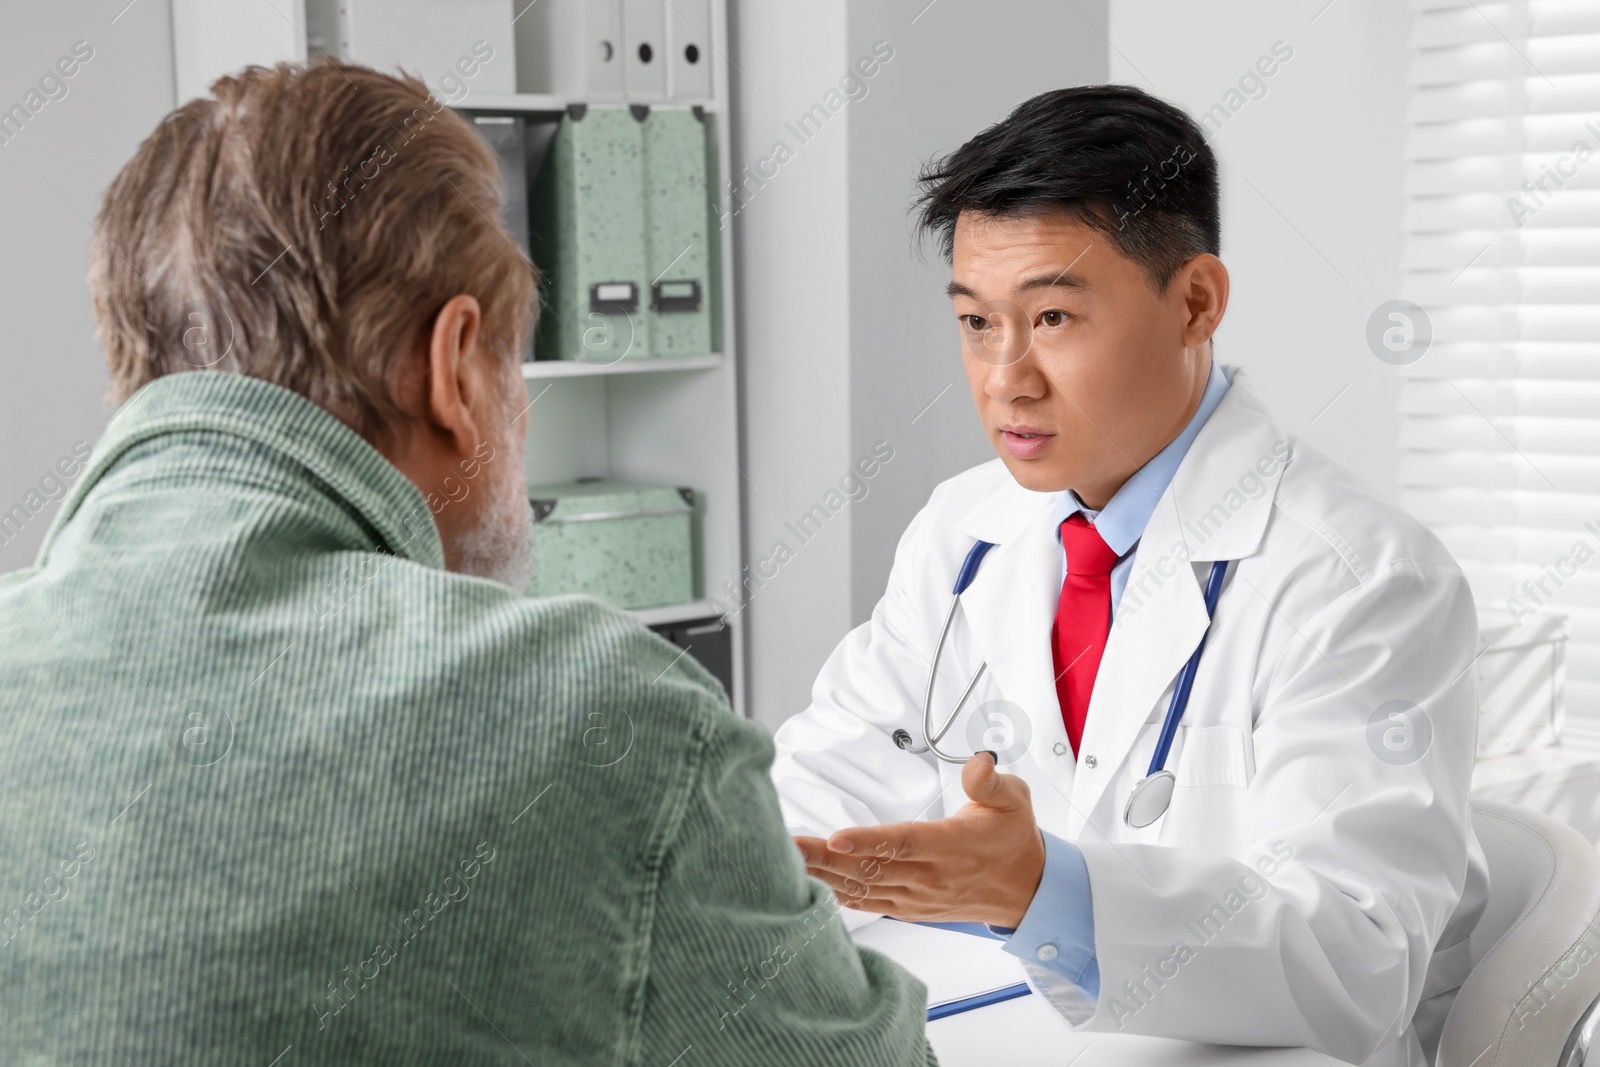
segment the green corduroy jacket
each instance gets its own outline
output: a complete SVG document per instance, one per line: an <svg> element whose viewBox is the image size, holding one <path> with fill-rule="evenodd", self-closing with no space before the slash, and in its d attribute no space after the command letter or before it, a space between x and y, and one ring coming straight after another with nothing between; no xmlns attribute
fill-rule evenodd
<svg viewBox="0 0 1600 1067"><path fill-rule="evenodd" d="M360 437L301 396L258 380L221 372L188 372L150 383L117 413L32 567L0 577L0 1062L32 1065L635 1064L651 1067L928 1064L922 985L884 959L849 943L826 888L805 877L767 777L773 748L763 729L732 715L714 679L627 615L586 597L533 598L443 569L441 544L422 494Z"/></svg>

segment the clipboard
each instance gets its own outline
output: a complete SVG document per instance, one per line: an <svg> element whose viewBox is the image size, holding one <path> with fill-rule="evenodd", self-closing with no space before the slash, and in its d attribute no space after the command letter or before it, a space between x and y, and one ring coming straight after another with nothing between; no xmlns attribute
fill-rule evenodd
<svg viewBox="0 0 1600 1067"><path fill-rule="evenodd" d="M928 1022L1028 995L1033 989L1024 981L1012 980L1021 976L1021 962L1002 951L1003 938L978 923L906 923L884 917L857 929L851 934L856 943L881 952L923 981L929 991Z"/></svg>
<svg viewBox="0 0 1600 1067"><path fill-rule="evenodd" d="M1033 990L1025 982L963 999L928 1007L927 1021L931 1022L938 1019L1013 999L1030 994Z"/></svg>

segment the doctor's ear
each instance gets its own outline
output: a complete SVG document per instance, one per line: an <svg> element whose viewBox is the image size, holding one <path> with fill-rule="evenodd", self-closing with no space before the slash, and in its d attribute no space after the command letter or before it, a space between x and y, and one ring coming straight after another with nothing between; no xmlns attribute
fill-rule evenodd
<svg viewBox="0 0 1600 1067"><path fill-rule="evenodd" d="M1168 299L1182 301L1185 318L1181 340L1185 348L1197 348L1210 339L1220 324L1227 306L1230 284L1227 269L1216 255L1204 253L1191 258L1181 266L1169 284Z"/></svg>

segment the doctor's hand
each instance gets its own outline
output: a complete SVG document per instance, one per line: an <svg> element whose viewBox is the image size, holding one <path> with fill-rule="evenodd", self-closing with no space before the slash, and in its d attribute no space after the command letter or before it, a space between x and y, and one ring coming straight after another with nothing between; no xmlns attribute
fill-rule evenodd
<svg viewBox="0 0 1600 1067"><path fill-rule="evenodd" d="M844 829L827 838L795 836L809 874L827 883L844 906L912 921L979 922L1015 929L1038 889L1045 861L1044 843L1036 825L1028 786L1021 778L998 772L992 755L980 751L965 763L961 782L970 802L949 818Z"/></svg>

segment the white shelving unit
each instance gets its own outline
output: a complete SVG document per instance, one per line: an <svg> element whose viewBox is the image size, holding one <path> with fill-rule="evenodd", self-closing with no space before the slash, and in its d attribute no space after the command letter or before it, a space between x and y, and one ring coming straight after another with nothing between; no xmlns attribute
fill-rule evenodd
<svg viewBox="0 0 1600 1067"><path fill-rule="evenodd" d="M523 378L530 380L588 377L623 374L642 374L682 372L717 369L725 362L722 354L710 354L704 356L642 360L624 360L609 364L592 364L577 360L548 360L523 363Z"/></svg>
<svg viewBox="0 0 1600 1067"><path fill-rule="evenodd" d="M695 601L633 613L648 626L716 617L725 582L737 588L743 577L742 494L747 481L739 469L737 357L733 312L733 248L730 232L714 223L728 212L725 176L730 164L726 0L709 0L712 90L708 99L639 102L653 107L702 107L713 144L715 172L707 176L718 207L710 231L720 291L711 297L721 319L713 324L713 354L675 359L626 360L604 366L572 361L536 361L522 365L531 405L526 458L530 485L594 476L693 488L697 497ZM192 96L216 77L251 62L305 61L308 47L303 0L174 0L173 11L179 93ZM446 102L460 110L560 113L571 104L591 102L519 80L516 94L469 91ZM733 701L736 712L747 715L743 619L728 618L733 648ZM289 27L296 39L260 32L274 21ZM268 8L293 7L288 19Z"/></svg>
<svg viewBox="0 0 1600 1067"><path fill-rule="evenodd" d="M631 612L643 625L650 626L682 622L717 616L718 612L716 605L708 601L698 601L680 605L635 610Z"/></svg>
<svg viewBox="0 0 1600 1067"><path fill-rule="evenodd" d="M451 105L456 107L470 109L539 112L559 112L565 110L570 103L586 102L559 95L536 93L520 93L511 95L474 93L470 93ZM706 101L654 101L650 106L684 107L697 105L710 114L720 111L724 108L720 101L714 99ZM622 101L604 101L610 104L616 104Z"/></svg>
<svg viewBox="0 0 1600 1067"><path fill-rule="evenodd" d="M467 96L454 102L453 106L472 109L537 112L560 112L565 110L570 103L577 102L563 96L534 93L520 93L512 95L473 93L469 92Z"/></svg>

